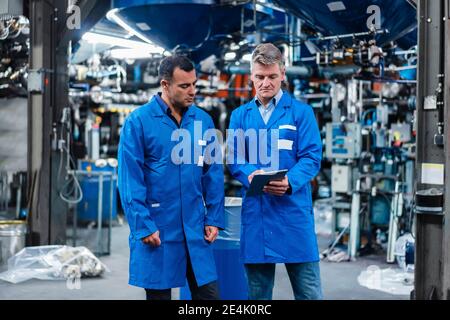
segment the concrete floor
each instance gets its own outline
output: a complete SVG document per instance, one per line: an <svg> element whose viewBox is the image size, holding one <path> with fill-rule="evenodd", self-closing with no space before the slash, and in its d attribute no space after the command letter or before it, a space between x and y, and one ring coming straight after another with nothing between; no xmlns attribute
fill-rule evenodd
<svg viewBox="0 0 450 320"><path fill-rule="evenodd" d="M111 255L100 257L101 261L109 268L111 272L106 273L101 278L81 279L81 288L72 290L68 289L65 281L54 281L32 280L17 284L11 284L0 280L0 299L6 299L19 300L23 299L38 300L52 300L57 299L66 300L77 299L100 300L104 299L121 300L141 300L145 298L144 289L128 286L128 260L129 256L128 241L129 227L125 224L115 226L112 230L112 246ZM393 295L375 290L371 290L359 285L357 279L361 272L371 265L376 265L381 268L394 267L383 262L385 256L372 256L359 257L356 261L338 263L321 261L321 273L324 298L332 300L363 299L371 300L375 299L380 300L409 299L409 296ZM293 300L293 295L286 269L283 265L277 265L275 284L273 295L274 300ZM320 236L319 241L320 248L324 250L330 241ZM179 289L174 289L173 294L174 299L179 298Z"/></svg>

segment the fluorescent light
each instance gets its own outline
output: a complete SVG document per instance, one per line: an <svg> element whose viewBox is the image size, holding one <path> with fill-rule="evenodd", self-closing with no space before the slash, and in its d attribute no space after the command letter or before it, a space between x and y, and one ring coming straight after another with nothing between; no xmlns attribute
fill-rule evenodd
<svg viewBox="0 0 450 320"><path fill-rule="evenodd" d="M251 62L252 54L250 53L248 53L244 55L243 54L242 59L244 61Z"/></svg>
<svg viewBox="0 0 450 320"><path fill-rule="evenodd" d="M240 46L240 45L233 43L230 45L230 50L237 51L235 50L239 50Z"/></svg>
<svg viewBox="0 0 450 320"><path fill-rule="evenodd" d="M227 52L224 57L225 60L232 60L236 58L236 53L234 52Z"/></svg>
<svg viewBox="0 0 450 320"><path fill-rule="evenodd" d="M346 10L346 8L343 2L341 1L337 1L328 3L327 4L328 7L331 12L338 11Z"/></svg>
<svg viewBox="0 0 450 320"><path fill-rule="evenodd" d="M148 43L152 43L153 42L144 35L130 26L117 15L118 10L120 9L116 8L111 10L106 14L106 16L109 20L113 21L126 30L130 33L134 35L144 41Z"/></svg>
<svg viewBox="0 0 450 320"><path fill-rule="evenodd" d="M143 31L147 31L151 30L151 28L147 23L143 22L139 23L136 23L136 26Z"/></svg>
<svg viewBox="0 0 450 320"><path fill-rule="evenodd" d="M146 51L151 52L161 52L165 50L157 45L151 44L121 38L90 32L86 32L82 37L82 39L88 42L93 43L100 43L109 44L114 46L118 46L126 48L137 49Z"/></svg>
<svg viewBox="0 0 450 320"><path fill-rule="evenodd" d="M141 59L150 58L152 57L152 53L158 53L162 54L164 50L161 48L155 48L155 50L151 51L140 49L114 49L110 50L110 57L116 59Z"/></svg>

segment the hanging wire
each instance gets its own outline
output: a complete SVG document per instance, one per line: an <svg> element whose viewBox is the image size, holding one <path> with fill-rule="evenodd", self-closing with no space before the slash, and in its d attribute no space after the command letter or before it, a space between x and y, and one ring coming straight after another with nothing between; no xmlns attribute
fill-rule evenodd
<svg viewBox="0 0 450 320"><path fill-rule="evenodd" d="M70 167L66 168L68 172L66 177L66 181L62 187L59 193L60 198L64 201L70 204L76 204L80 202L83 198L83 192L81 186L79 182L76 174L74 171L70 171ZM66 147L64 147L71 164L75 169L75 163L70 153L70 150ZM72 186L72 189L66 190L67 186ZM78 190L78 196L76 195Z"/></svg>

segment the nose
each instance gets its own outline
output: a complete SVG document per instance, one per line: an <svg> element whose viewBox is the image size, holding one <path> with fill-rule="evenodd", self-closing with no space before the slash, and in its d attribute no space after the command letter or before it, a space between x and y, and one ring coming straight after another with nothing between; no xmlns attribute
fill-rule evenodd
<svg viewBox="0 0 450 320"><path fill-rule="evenodd" d="M264 78L263 83L263 87L267 87L270 86L271 83L269 78Z"/></svg>
<svg viewBox="0 0 450 320"><path fill-rule="evenodd" d="M188 93L190 96L194 96L196 91L196 87L194 86L190 86L189 89Z"/></svg>

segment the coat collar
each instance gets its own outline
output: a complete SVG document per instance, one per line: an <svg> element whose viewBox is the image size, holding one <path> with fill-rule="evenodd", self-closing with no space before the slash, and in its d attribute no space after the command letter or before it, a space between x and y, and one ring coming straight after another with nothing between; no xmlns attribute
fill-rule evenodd
<svg viewBox="0 0 450 320"><path fill-rule="evenodd" d="M280 89L276 95L272 99L273 105L276 107L281 100L283 93L282 89ZM256 95L255 97L255 101L258 107L260 107L262 104L257 97Z"/></svg>
<svg viewBox="0 0 450 320"><path fill-rule="evenodd" d="M191 122L195 120L195 114L196 116L195 108L197 108L193 105L191 105L188 109L183 116L181 125L184 127L191 123Z"/></svg>
<svg viewBox="0 0 450 320"><path fill-rule="evenodd" d="M264 122L259 111L258 106L256 102L256 98L252 99L247 105L246 109L251 113L252 118L256 120L259 128L263 128L270 129L285 113L287 108L290 108L292 103L292 98L287 92L283 92L281 99L275 108L266 126Z"/></svg>
<svg viewBox="0 0 450 320"><path fill-rule="evenodd" d="M150 102L152 106L153 116L160 117L162 122L167 125L175 129L178 129L177 125L173 121L173 120L168 117L167 111L168 107L159 95L160 94L155 94L152 98ZM195 105L191 105L183 115L181 125L185 126L191 123L195 118Z"/></svg>

